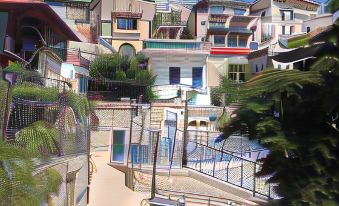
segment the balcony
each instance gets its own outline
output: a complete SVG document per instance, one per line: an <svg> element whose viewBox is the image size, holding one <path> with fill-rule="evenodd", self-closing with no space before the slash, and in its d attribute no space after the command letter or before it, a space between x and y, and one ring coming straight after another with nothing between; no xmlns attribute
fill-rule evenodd
<svg viewBox="0 0 339 206"><path fill-rule="evenodd" d="M203 42L194 40L186 40L168 39L149 39L144 41L144 49L175 49L194 50L202 50L203 48Z"/></svg>

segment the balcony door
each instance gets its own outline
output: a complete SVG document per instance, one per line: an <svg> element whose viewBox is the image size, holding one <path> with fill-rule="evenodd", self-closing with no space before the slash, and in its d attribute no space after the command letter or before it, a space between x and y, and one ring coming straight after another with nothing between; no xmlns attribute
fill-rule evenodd
<svg viewBox="0 0 339 206"><path fill-rule="evenodd" d="M203 72L203 68L201 67L193 67L192 72L192 86L195 88L202 88L203 84L203 78L202 74Z"/></svg>

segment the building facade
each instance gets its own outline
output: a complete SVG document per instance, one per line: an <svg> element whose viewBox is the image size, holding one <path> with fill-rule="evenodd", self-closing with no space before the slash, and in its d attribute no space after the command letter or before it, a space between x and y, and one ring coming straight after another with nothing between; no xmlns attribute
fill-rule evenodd
<svg viewBox="0 0 339 206"><path fill-rule="evenodd" d="M133 55L142 50L143 43L142 41L151 37L151 22L153 19L156 7L155 3L149 1L135 0L122 1L116 0L111 1L109 0L96 0L91 2L90 8L91 10L91 30L93 35L97 41L104 40L110 45L113 51L116 51L123 55Z"/></svg>

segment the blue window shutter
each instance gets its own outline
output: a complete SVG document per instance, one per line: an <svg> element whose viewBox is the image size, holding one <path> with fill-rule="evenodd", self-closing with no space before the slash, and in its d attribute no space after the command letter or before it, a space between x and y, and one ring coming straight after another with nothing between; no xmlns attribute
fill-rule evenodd
<svg viewBox="0 0 339 206"><path fill-rule="evenodd" d="M193 67L192 72L192 86L195 88L201 88L203 85L203 77L202 79L203 68L201 67Z"/></svg>
<svg viewBox="0 0 339 206"><path fill-rule="evenodd" d="M170 67L169 70L169 80L171 81L169 81L171 85L174 84L180 84L180 67Z"/></svg>

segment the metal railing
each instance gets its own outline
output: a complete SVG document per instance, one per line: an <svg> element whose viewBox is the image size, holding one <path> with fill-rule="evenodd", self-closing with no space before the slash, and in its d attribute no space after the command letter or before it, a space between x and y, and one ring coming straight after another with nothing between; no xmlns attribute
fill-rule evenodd
<svg viewBox="0 0 339 206"><path fill-rule="evenodd" d="M185 40L167 39L148 39L144 41L144 49L176 49L195 50L201 50L203 47L203 42L194 40Z"/></svg>
<svg viewBox="0 0 339 206"><path fill-rule="evenodd" d="M261 170L261 164L239 156L223 151L225 150L218 149L196 142L189 141L187 147L187 165L186 167L197 171L220 180L245 189L249 191L253 192L253 196L259 195L268 198L274 198L278 196L275 192L275 188L272 184L266 183L269 177L256 177L256 173Z"/></svg>

